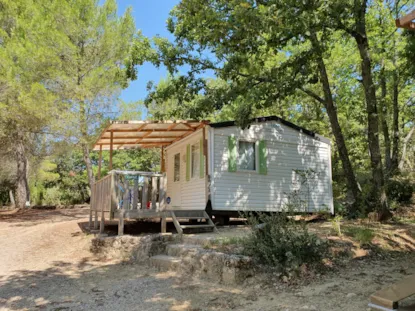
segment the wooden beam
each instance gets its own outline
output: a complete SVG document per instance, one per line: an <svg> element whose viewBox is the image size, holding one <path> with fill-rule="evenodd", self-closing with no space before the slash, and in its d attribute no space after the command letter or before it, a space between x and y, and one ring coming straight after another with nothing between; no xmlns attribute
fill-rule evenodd
<svg viewBox="0 0 415 311"><path fill-rule="evenodd" d="M102 157L102 145L100 145L99 155L98 166L98 180L101 179L101 173Z"/></svg>
<svg viewBox="0 0 415 311"><path fill-rule="evenodd" d="M191 125L186 123L182 123L183 125L187 127L193 131L197 130L196 129L196 128L191 126Z"/></svg>
<svg viewBox="0 0 415 311"><path fill-rule="evenodd" d="M415 18L415 9L408 14L398 19L396 19L396 23L397 27L400 27L405 28L407 27L402 27L412 22Z"/></svg>
<svg viewBox="0 0 415 311"><path fill-rule="evenodd" d="M111 126L111 122L107 122L109 123L107 124L102 132L95 142L94 147L95 147L101 138L105 135L107 131L110 127Z"/></svg>
<svg viewBox="0 0 415 311"><path fill-rule="evenodd" d="M187 133L181 136L180 136L176 139L172 141L172 143L176 142L184 138L193 133L195 132L193 131L188 131ZM205 126L205 124L200 124L195 130L195 131Z"/></svg>
<svg viewBox="0 0 415 311"><path fill-rule="evenodd" d="M148 136L151 135L152 132L147 132L147 133L143 135L140 139L136 140L135 144L136 142L136 144Z"/></svg>
<svg viewBox="0 0 415 311"><path fill-rule="evenodd" d="M162 141L150 140L144 141L140 139L137 143L137 141L114 141L113 144L115 145L132 144L134 145L135 144L159 143L170 143L173 141ZM109 145L108 143L107 143L100 143L97 145L104 145L102 146ZM148 139L152 139L152 137L148 137Z"/></svg>
<svg viewBox="0 0 415 311"><path fill-rule="evenodd" d="M113 129L115 130L110 130L107 132L113 132L115 133L120 132L120 133L124 132L128 132L132 133L137 132L133 129ZM167 132L168 129L144 129L139 132ZM172 130L168 130L170 132L186 132L190 130L185 129L170 129Z"/></svg>
<svg viewBox="0 0 415 311"><path fill-rule="evenodd" d="M113 170L112 169L112 166L113 162L112 164L113 150L113 132L111 132L110 143L110 151L109 166L109 171Z"/></svg>
<svg viewBox="0 0 415 311"><path fill-rule="evenodd" d="M397 27L410 30L414 30L415 28L415 24L414 22L410 22L410 23L400 26Z"/></svg>
<svg viewBox="0 0 415 311"><path fill-rule="evenodd" d="M178 125L178 123L174 123L170 125L167 129L167 131L170 131Z"/></svg>
<svg viewBox="0 0 415 311"><path fill-rule="evenodd" d="M115 141L117 140L128 139L140 139L144 137L142 136L120 136L118 137L113 137L114 142ZM153 136L149 138L157 138L155 139L164 138L176 138L179 136L175 135L171 135L167 136ZM104 137L100 139L103 140L108 140L111 138L109 137ZM99 144L98 142L97 145Z"/></svg>

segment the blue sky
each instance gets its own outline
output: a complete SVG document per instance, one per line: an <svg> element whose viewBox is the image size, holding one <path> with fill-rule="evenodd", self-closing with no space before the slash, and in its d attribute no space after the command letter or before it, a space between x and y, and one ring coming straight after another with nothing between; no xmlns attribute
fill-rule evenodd
<svg viewBox="0 0 415 311"><path fill-rule="evenodd" d="M128 7L132 7L133 11L133 14L137 28L141 30L144 35L148 37L154 37L156 34L173 40L173 36L166 30L166 22L170 11L180 0L117 0L118 4L118 10L119 14L123 14ZM132 82L128 88L122 91L120 98L125 101L136 101L145 98L147 94L146 87L148 81L153 81L157 83L161 78L166 77L167 71L163 68L156 68L151 64L147 63L138 68L139 71L137 80Z"/></svg>

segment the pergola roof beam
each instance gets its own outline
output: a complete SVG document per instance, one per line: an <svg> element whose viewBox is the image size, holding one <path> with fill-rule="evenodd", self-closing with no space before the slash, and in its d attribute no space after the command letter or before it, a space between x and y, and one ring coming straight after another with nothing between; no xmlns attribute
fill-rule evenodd
<svg viewBox="0 0 415 311"><path fill-rule="evenodd" d="M408 14L398 19L396 19L396 26L400 28L413 29L415 29L415 24L413 21L415 18L415 9Z"/></svg>

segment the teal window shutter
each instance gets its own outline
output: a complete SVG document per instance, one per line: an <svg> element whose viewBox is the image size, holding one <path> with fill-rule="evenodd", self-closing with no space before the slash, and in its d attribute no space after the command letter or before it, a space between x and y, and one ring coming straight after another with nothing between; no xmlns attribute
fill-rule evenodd
<svg viewBox="0 0 415 311"><path fill-rule="evenodd" d="M236 172L237 168L237 141L235 137L233 136L229 136L228 139L228 150L229 154L228 159L228 171L231 172Z"/></svg>
<svg viewBox="0 0 415 311"><path fill-rule="evenodd" d="M205 159L204 154L204 148L203 139L200 139L200 146L199 150L200 154L200 178L204 178L205 174L204 159Z"/></svg>
<svg viewBox="0 0 415 311"><path fill-rule="evenodd" d="M190 168L191 164L190 157L190 144L188 144L186 148L186 181L189 181L190 179Z"/></svg>
<svg viewBox="0 0 415 311"><path fill-rule="evenodd" d="M260 140L262 141L259 141L258 149L259 157L259 174L266 175L267 173L267 151L266 144L265 140Z"/></svg>

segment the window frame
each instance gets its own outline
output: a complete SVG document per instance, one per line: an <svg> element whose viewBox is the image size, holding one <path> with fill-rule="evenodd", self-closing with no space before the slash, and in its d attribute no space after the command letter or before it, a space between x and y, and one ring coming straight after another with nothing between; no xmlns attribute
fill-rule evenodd
<svg viewBox="0 0 415 311"><path fill-rule="evenodd" d="M190 177L189 181L193 179L196 179L200 174L200 150L200 142L190 143ZM199 171L193 177L193 155L192 148L193 146L197 146L198 150L198 155L197 153L196 160L197 162L199 167Z"/></svg>
<svg viewBox="0 0 415 311"><path fill-rule="evenodd" d="M173 182L176 183L180 182L181 180L181 154L182 153L178 152L173 155ZM177 181L176 178L176 161L176 157L178 154L179 162L178 177L179 177Z"/></svg>
<svg viewBox="0 0 415 311"><path fill-rule="evenodd" d="M259 171L259 149L258 151L259 141L257 140L247 139L239 138L241 139L237 139L237 157L236 162L237 160L236 167L237 168L236 170L237 172L241 172L258 173ZM245 142L254 144L255 160L255 168L254 170L246 169L241 169L239 165L240 154L239 147L239 143L241 142Z"/></svg>

